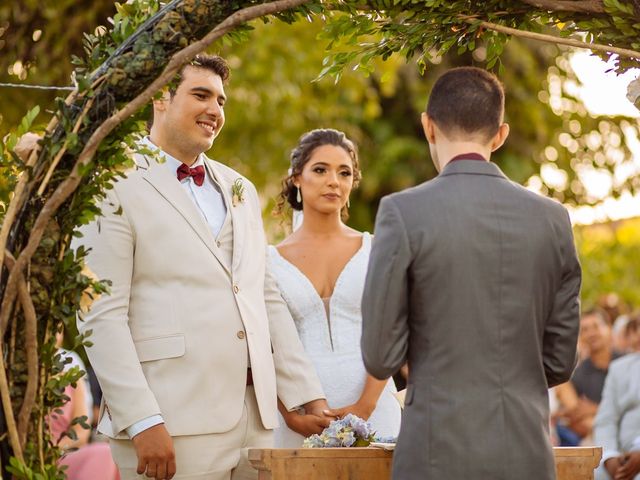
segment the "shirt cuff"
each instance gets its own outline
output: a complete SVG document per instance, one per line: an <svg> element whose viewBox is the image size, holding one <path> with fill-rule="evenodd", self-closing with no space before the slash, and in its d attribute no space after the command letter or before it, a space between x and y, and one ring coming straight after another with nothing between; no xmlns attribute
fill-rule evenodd
<svg viewBox="0 0 640 480"><path fill-rule="evenodd" d="M127 428L126 432L131 439L135 436L144 431L150 428L159 424L164 423L163 417L160 415L153 415L137 422Z"/></svg>
<svg viewBox="0 0 640 480"><path fill-rule="evenodd" d="M634 451L639 450L640 450L640 436L639 436L635 438L633 442L630 450Z"/></svg>

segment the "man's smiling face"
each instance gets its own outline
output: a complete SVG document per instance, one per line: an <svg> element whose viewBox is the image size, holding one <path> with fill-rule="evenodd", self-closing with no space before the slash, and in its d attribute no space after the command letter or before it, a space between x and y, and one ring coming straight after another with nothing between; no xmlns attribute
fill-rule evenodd
<svg viewBox="0 0 640 480"><path fill-rule="evenodd" d="M225 122L224 105L226 98L221 77L215 73L207 69L194 66L187 66L182 73L182 80L175 92L172 96L167 93L160 107L160 113L154 121L162 138L160 143L163 149L186 163L185 159L195 158L201 153L209 150Z"/></svg>

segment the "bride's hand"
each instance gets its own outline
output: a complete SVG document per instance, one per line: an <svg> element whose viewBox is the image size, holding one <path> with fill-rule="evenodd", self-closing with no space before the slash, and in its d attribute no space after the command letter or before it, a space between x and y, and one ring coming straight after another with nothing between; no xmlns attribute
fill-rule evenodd
<svg viewBox="0 0 640 480"><path fill-rule="evenodd" d="M288 427L301 435L307 437L313 434L320 434L329 424L332 418L324 416L319 416L312 414L302 414L295 412L286 412L283 416Z"/></svg>
<svg viewBox="0 0 640 480"><path fill-rule="evenodd" d="M377 405L375 404L368 403L360 401L354 404L340 408L332 409L325 411L325 415L334 416L339 418L343 418L345 416L350 413L359 417L364 420L368 420Z"/></svg>

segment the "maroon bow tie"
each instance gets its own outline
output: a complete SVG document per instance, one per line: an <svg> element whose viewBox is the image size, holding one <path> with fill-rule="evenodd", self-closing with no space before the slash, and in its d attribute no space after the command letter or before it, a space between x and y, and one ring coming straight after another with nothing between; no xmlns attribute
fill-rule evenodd
<svg viewBox="0 0 640 480"><path fill-rule="evenodd" d="M204 181L205 173L204 166L200 165L192 168L183 163L177 169L177 177L180 182L185 178L191 176L194 182L198 186L202 186Z"/></svg>

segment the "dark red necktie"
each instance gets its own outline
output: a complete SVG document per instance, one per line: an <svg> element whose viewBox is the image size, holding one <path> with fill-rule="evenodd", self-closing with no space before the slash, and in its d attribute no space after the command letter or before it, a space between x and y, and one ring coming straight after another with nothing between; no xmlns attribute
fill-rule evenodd
<svg viewBox="0 0 640 480"><path fill-rule="evenodd" d="M204 181L205 173L204 166L200 165L192 168L183 163L177 169L177 177L180 182L185 178L189 176L193 178L194 183L198 186L202 186Z"/></svg>

